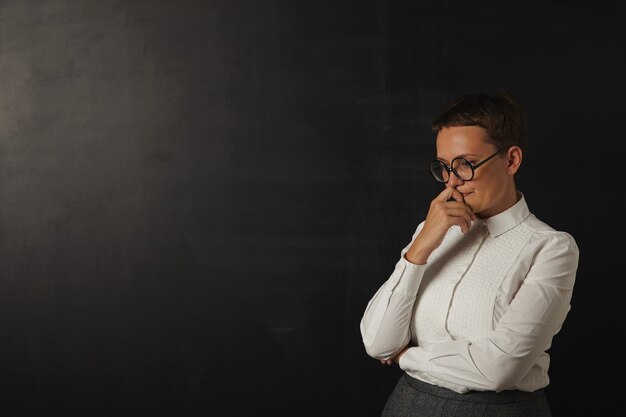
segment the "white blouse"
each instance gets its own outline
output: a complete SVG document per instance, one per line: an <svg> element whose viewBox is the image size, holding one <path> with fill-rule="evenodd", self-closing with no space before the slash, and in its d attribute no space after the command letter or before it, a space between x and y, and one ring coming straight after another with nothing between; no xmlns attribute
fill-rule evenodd
<svg viewBox="0 0 626 417"><path fill-rule="evenodd" d="M368 303L360 324L361 333L367 353L377 359L391 359L407 345L412 345L400 358L399 366L412 377L462 393L472 390L499 391L513 389L532 391L548 385L549 350L554 335L559 331L569 310L578 262L578 248L571 234L555 230L530 213L522 194L518 202L506 211L487 219L475 221L465 236L456 225L449 230L440 247L433 252L425 265L414 265L403 257L424 224L419 224L409 244L403 249L393 272Z"/></svg>

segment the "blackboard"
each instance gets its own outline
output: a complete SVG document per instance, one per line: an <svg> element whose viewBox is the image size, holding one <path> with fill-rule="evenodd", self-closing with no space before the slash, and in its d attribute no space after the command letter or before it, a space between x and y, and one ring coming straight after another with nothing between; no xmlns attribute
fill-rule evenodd
<svg viewBox="0 0 626 417"><path fill-rule="evenodd" d="M624 372L623 347L610 342L619 321L623 279L617 274L624 245L624 204L614 198L621 192L625 61L623 34L624 7L617 3L413 1L135 1L0 1L0 369L1 414L8 416L85 416L298 415L377 416L400 373L366 356L357 326L367 301L388 275L439 186L429 178L426 165L435 151L430 122L447 101L468 91L505 89L518 98L528 114L530 146L517 182L534 214L554 227L571 232L580 246L581 258L572 312L552 348L550 398L555 416L607 412L617 406L613 387L597 383Z"/></svg>

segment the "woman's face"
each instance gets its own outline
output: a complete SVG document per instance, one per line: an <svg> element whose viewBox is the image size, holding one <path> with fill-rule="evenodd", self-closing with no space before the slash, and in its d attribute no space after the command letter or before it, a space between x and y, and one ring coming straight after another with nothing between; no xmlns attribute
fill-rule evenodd
<svg viewBox="0 0 626 417"><path fill-rule="evenodd" d="M463 194L466 203L478 217L485 218L500 213L515 204L517 198L513 176L518 169L519 163L510 163L511 149L492 158L479 167L475 169L473 179L465 182L452 173L445 187L455 188ZM443 127L439 132L436 140L437 158L449 166L454 158L463 157L473 165L477 164L492 155L498 150L494 144L489 142L487 130L478 126ZM521 151L516 147L511 147L519 152L521 161Z"/></svg>

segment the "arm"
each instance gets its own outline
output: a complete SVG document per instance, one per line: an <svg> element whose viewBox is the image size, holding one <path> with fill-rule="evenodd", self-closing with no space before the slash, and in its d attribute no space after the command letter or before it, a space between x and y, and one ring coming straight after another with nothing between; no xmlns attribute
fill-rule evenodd
<svg viewBox="0 0 626 417"><path fill-rule="evenodd" d="M431 203L426 219L417 228L409 244L404 248L392 274L369 302L360 325L364 345L369 355L384 362L395 357L410 342L410 325L417 292L424 273L425 265L430 255L441 243L450 227L457 224L465 234L476 217L464 202L462 194L453 188L445 188Z"/></svg>
<svg viewBox="0 0 626 417"><path fill-rule="evenodd" d="M457 340L441 343L428 350L421 347L410 347L398 359L401 368L419 373L428 379L442 381L441 385L452 385L477 389L500 391L514 386L530 369L545 350L549 348L552 338L560 329L569 310L578 262L578 249L572 237L563 232L549 239L535 257L534 261L516 295L492 332L486 338L472 342Z"/></svg>
<svg viewBox="0 0 626 417"><path fill-rule="evenodd" d="M421 223L413 235L410 243L401 250L400 257L389 279L382 285L368 303L360 324L360 328L366 352L373 357L381 360L393 358L410 341L410 333L409 328L413 307L420 282L423 275L423 265L413 264L406 259L405 255L422 227Z"/></svg>

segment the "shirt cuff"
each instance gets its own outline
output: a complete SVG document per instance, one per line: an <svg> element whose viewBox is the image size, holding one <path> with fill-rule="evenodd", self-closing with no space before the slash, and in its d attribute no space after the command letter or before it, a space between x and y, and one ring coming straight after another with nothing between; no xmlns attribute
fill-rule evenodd
<svg viewBox="0 0 626 417"><path fill-rule="evenodd" d="M427 373L430 359L430 353L421 347L416 346L408 349L401 355L398 364L401 369L405 371L409 371Z"/></svg>
<svg viewBox="0 0 626 417"><path fill-rule="evenodd" d="M393 293L398 293L406 295L415 296L424 274L425 265L421 265L413 264L403 257L398 265L399 269L399 276L395 285L392 290Z"/></svg>

